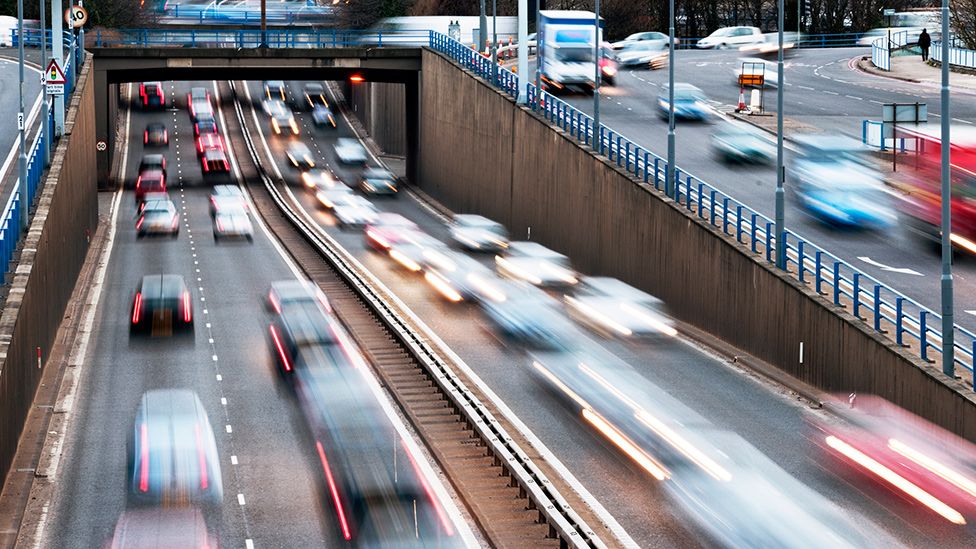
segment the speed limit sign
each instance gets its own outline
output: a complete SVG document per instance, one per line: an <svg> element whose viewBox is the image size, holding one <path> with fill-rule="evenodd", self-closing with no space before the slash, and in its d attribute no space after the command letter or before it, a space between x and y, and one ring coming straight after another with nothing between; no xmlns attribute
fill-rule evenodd
<svg viewBox="0 0 976 549"><path fill-rule="evenodd" d="M87 10L80 5L69 7L65 12L65 20L66 24L73 28L80 28L87 22L88 16Z"/></svg>
<svg viewBox="0 0 976 549"><path fill-rule="evenodd" d="M96 147L97 151L104 151L107 149L107 145L105 141L100 141L96 142Z"/></svg>

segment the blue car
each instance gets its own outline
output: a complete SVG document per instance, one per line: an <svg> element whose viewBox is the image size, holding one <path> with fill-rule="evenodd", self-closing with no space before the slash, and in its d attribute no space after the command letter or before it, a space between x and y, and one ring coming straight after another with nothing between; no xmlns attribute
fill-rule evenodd
<svg viewBox="0 0 976 549"><path fill-rule="evenodd" d="M674 90L674 110L676 119L706 121L711 117L712 111L702 90L690 84L676 82ZM669 95L667 85L658 97L658 112L662 119L667 119L669 115Z"/></svg>

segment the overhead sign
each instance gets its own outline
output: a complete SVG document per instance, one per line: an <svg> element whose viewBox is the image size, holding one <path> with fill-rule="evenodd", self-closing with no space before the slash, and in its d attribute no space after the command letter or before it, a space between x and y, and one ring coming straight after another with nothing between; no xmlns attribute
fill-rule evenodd
<svg viewBox="0 0 976 549"><path fill-rule="evenodd" d="M72 6L65 10L65 14L64 16L66 24L73 28L80 28L87 22L88 18L87 10L80 5Z"/></svg>
<svg viewBox="0 0 976 549"><path fill-rule="evenodd" d="M61 68L55 59L51 59L45 71L45 81L46 93L52 95L64 95L64 86L66 82L65 76Z"/></svg>

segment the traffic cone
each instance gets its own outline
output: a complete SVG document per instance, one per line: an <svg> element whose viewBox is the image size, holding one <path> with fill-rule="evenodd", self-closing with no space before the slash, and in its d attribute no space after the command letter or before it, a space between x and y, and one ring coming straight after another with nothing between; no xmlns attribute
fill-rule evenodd
<svg viewBox="0 0 976 549"><path fill-rule="evenodd" d="M750 110L748 106L746 105L744 97L744 89L740 87L740 92L737 106L735 109L735 113L748 113Z"/></svg>
<svg viewBox="0 0 976 549"><path fill-rule="evenodd" d="M513 39L510 35L508 43L508 54L509 58L511 58L515 57L515 52Z"/></svg>
<svg viewBox="0 0 976 549"><path fill-rule="evenodd" d="M486 39L486 43L485 48L483 55L486 57L490 57L491 53L491 48L490 39Z"/></svg>

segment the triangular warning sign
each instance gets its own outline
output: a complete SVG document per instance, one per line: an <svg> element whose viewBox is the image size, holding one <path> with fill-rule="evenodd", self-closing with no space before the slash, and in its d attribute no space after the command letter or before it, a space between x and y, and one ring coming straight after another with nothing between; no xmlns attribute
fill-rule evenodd
<svg viewBox="0 0 976 549"><path fill-rule="evenodd" d="M66 79L64 73L55 59L51 59L45 72L46 78L46 84L66 84Z"/></svg>

